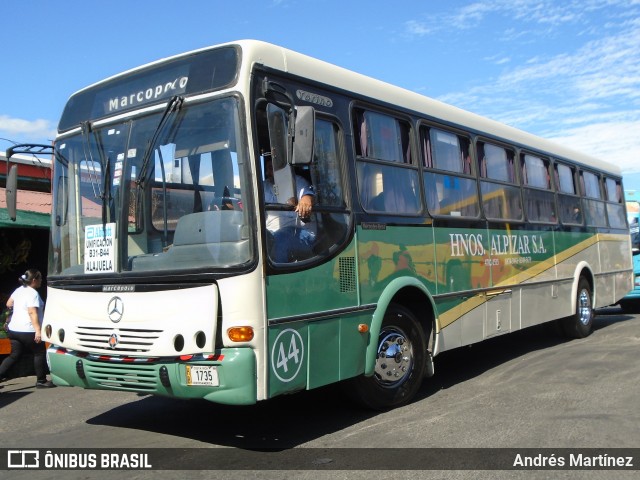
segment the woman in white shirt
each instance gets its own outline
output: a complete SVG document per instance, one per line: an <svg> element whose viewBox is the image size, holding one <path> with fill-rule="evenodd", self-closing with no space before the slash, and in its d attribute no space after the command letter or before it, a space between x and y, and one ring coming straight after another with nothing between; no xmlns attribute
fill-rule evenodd
<svg viewBox="0 0 640 480"><path fill-rule="evenodd" d="M11 353L0 365L0 379L4 378L7 372L25 351L32 352L34 360L34 367L37 379L36 388L46 388L55 386L51 381L47 381L46 350L45 344L41 339L41 328L44 310L44 303L36 289L40 287L42 282L42 275L37 269L29 269L18 279L22 285L16 289L7 302L7 307L13 310L7 333L11 344Z"/></svg>

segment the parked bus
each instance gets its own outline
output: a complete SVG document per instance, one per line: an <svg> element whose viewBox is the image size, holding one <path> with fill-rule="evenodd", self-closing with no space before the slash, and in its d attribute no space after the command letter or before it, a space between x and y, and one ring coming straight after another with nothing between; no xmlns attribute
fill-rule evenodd
<svg viewBox="0 0 640 480"><path fill-rule="evenodd" d="M627 213L633 256L634 280L634 288L623 298L619 301L619 304L625 312L634 313L640 312L640 192L636 190L625 190L625 196Z"/></svg>
<svg viewBox="0 0 640 480"><path fill-rule="evenodd" d="M434 357L441 352L546 322L557 321L567 337L585 337L593 330L594 308L617 303L632 287L631 252L620 168L504 125L292 51L258 41L239 41L172 57L117 75L73 94L62 113L55 142L51 247L44 329L53 380L57 385L138 392L232 404L250 404L279 395L341 382L349 396L376 410L408 403L434 369ZM302 183L310 186L314 204L307 218L296 218L296 199ZM263 196L272 164L274 201Z"/></svg>

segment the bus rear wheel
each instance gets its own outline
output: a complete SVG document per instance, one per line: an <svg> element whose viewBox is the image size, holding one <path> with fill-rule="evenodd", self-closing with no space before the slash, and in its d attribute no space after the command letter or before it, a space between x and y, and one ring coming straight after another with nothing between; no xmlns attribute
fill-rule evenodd
<svg viewBox="0 0 640 480"><path fill-rule="evenodd" d="M595 313L594 313L591 288L588 281L584 277L580 277L578 285L576 304L576 310L574 314L561 320L561 326L566 336L570 338L584 338L590 335L593 329Z"/></svg>
<svg viewBox="0 0 640 480"><path fill-rule="evenodd" d="M346 385L352 398L365 407L377 410L384 410L406 404L414 397L421 385L424 376L426 356L426 344L424 332L414 315L407 309L398 305L391 305L387 311L384 317L377 343L377 352L374 373L371 377L360 376L352 380Z"/></svg>

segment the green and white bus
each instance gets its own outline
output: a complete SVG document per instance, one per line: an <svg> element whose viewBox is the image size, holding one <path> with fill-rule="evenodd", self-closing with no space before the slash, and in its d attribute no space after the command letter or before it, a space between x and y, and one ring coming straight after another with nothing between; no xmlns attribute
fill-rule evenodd
<svg viewBox="0 0 640 480"><path fill-rule="evenodd" d="M632 261L620 168L518 130L284 48L257 41L237 41L168 58L112 77L71 95L59 123L53 163L53 205L48 291L43 338L52 344L48 356L54 382L60 386L129 391L234 404L250 404L279 395L341 382L349 394L370 408L387 409L409 402L433 370L436 354L545 322L557 321L568 337L585 337L593 330L594 308L614 304L632 288ZM301 178L314 189L312 214L304 221L297 219L288 198L296 196ZM293 223L288 234L312 231L309 242L286 242L269 226L272 219ZM264 200L265 159L273 162L276 202Z"/></svg>

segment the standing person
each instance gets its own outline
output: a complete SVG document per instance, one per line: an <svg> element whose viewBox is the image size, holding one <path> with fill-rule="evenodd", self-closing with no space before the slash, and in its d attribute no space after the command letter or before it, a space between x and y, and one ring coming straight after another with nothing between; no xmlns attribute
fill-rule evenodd
<svg viewBox="0 0 640 480"><path fill-rule="evenodd" d="M11 353L0 365L0 379L4 377L7 372L19 358L25 350L32 351L34 359L34 367L37 379L36 388L43 388L56 387L51 381L47 381L46 352L46 345L41 339L41 328L44 310L44 303L36 289L40 287L42 282L42 274L36 269L29 269L18 279L22 286L17 288L10 297L6 304L9 309L14 309L7 333L11 344Z"/></svg>

